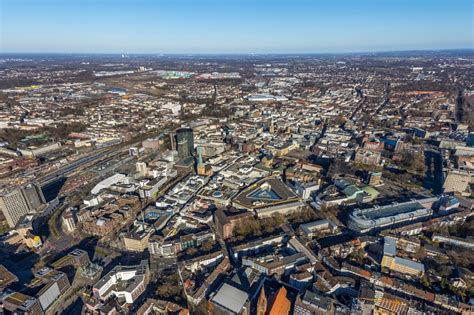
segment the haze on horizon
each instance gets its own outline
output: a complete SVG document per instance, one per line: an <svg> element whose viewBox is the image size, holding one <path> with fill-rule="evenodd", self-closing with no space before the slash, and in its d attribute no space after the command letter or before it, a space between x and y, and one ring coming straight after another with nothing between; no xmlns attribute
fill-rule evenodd
<svg viewBox="0 0 474 315"><path fill-rule="evenodd" d="M447 49L474 48L473 2L469 0L362 0L358 1L348 0L319 1L301 0L284 1L280 0L139 0L135 1L119 0L0 0L0 53L19 52L27 53L42 52L73 53L308 53Z"/></svg>

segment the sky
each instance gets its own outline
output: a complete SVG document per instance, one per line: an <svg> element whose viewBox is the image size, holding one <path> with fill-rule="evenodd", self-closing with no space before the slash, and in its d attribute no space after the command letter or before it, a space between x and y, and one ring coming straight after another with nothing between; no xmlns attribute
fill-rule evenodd
<svg viewBox="0 0 474 315"><path fill-rule="evenodd" d="M238 0L0 0L0 52L50 53L238 53L323 53L474 48L474 1L470 0Z"/></svg>

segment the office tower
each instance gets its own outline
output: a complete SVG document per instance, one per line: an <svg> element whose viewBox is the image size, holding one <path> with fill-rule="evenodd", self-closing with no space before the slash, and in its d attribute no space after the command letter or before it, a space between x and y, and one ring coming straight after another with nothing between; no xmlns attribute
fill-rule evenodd
<svg viewBox="0 0 474 315"><path fill-rule="evenodd" d="M187 151L187 152L184 157L192 156L194 152L194 147L193 130L190 128L181 128L176 130L176 141L178 145L178 151L180 151L179 149L180 143L186 146L186 148L180 148L184 151L182 152Z"/></svg>
<svg viewBox="0 0 474 315"><path fill-rule="evenodd" d="M29 206L26 201L22 193L20 188L16 188L11 190L2 192L0 196L0 208L9 226L12 228L19 222L21 217L25 215L29 212Z"/></svg>
<svg viewBox="0 0 474 315"><path fill-rule="evenodd" d="M182 139L177 141L177 149L179 158L183 159L189 156L190 156L189 153L188 143L186 139Z"/></svg>
<svg viewBox="0 0 474 315"><path fill-rule="evenodd" d="M21 217L29 213L34 213L37 208L46 202L40 186L35 183L30 183L22 187L18 187L4 190L5 191L0 192L0 208L9 226L14 227L19 222Z"/></svg>

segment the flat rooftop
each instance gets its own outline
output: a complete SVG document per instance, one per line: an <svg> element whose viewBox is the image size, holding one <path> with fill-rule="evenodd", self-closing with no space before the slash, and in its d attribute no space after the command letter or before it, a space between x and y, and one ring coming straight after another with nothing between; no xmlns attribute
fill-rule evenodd
<svg viewBox="0 0 474 315"><path fill-rule="evenodd" d="M222 306L237 314L240 313L248 298L248 294L246 292L239 289L225 282L222 286L212 298L211 300L212 302Z"/></svg>
<svg viewBox="0 0 474 315"><path fill-rule="evenodd" d="M417 210L424 209L426 208L418 201L413 201L409 202L397 204L394 204L380 207L376 207L360 211L360 216L370 220L376 220L380 218L392 216L405 213L413 212Z"/></svg>

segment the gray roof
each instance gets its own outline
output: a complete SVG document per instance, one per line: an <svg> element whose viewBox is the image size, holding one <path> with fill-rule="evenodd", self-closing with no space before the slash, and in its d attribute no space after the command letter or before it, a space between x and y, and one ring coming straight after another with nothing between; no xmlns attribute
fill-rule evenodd
<svg viewBox="0 0 474 315"><path fill-rule="evenodd" d="M319 308L320 309L329 311L332 305L332 303L331 299L317 294L308 290L307 290L304 295L303 300L302 299L303 304L308 305Z"/></svg>
<svg viewBox="0 0 474 315"><path fill-rule="evenodd" d="M213 302L222 306L233 312L238 313L241 311L246 302L248 298L248 294L245 292L227 283L224 283L215 295L211 299Z"/></svg>
<svg viewBox="0 0 474 315"><path fill-rule="evenodd" d="M410 260L399 257L395 257L394 262L400 265L402 265L418 271L424 273L425 269L423 264Z"/></svg>
<svg viewBox="0 0 474 315"><path fill-rule="evenodd" d="M396 245L397 239L392 237L387 236L385 237L384 238L384 255L395 256L396 254Z"/></svg>

